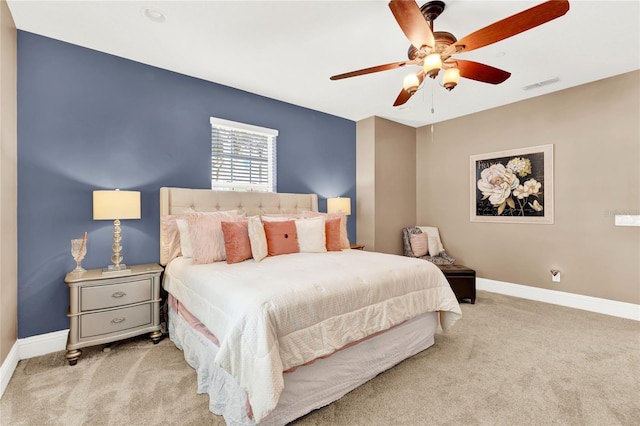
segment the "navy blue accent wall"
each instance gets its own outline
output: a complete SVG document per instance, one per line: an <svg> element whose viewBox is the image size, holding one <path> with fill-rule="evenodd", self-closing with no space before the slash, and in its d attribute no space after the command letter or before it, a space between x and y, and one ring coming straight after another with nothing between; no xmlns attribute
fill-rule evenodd
<svg viewBox="0 0 640 426"><path fill-rule="evenodd" d="M88 232L88 253L82 265L87 268L100 268L110 263L113 222L92 220L92 190L116 188L141 191L142 219L122 221L124 263L133 264L159 261L159 187L164 186L210 188L210 116L278 129L278 192L319 193L321 211L326 211L326 197L350 196L353 204L348 229L351 242L355 242L355 122L271 99L18 30L18 314L20 338L68 328L67 310L69 293L63 276L75 266L70 254L70 240Z"/></svg>

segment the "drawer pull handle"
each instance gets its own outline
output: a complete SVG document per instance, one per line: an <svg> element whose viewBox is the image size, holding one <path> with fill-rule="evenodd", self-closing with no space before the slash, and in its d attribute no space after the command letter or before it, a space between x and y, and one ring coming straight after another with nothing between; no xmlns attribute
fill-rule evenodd
<svg viewBox="0 0 640 426"><path fill-rule="evenodd" d="M114 298L121 298L127 295L125 294L127 293L120 291L113 293L112 296Z"/></svg>
<svg viewBox="0 0 640 426"><path fill-rule="evenodd" d="M111 320L112 325L113 324L117 324L121 323L125 321L125 318L123 317L119 317Z"/></svg>

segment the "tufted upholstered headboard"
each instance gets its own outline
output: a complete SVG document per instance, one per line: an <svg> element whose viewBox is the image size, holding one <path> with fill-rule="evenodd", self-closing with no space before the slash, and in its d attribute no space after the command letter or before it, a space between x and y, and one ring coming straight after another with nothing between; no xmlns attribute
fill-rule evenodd
<svg viewBox="0 0 640 426"><path fill-rule="evenodd" d="M303 194L281 193L223 191L202 189L163 187L160 190L160 216L184 214L189 208L198 211L211 211L240 210L245 212L248 216L266 214L289 213L300 213L304 211L318 211L318 201L317 194ZM160 237L161 257L162 259L162 248L166 242L161 228Z"/></svg>

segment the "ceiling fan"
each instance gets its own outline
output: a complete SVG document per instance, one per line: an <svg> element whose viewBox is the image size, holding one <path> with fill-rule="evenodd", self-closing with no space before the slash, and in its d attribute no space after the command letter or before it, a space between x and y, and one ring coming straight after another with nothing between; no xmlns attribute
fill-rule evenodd
<svg viewBox="0 0 640 426"><path fill-rule="evenodd" d="M393 106L398 106L406 103L418 89L427 75L434 80L442 68L444 70L443 85L449 91L456 87L460 77L492 84L500 84L510 77L511 73L477 62L453 58L453 55L471 51L492 44L528 30L564 15L569 9L569 2L565 0L550 0L494 23L470 34L459 40L451 33L442 31L433 32L433 21L445 10L445 3L441 1L430 1L420 7L412 0L391 0L389 6L398 24L411 43L408 52L409 60L381 65L332 76L330 80L336 80L414 65L423 66L418 72L407 75L404 80L403 87Z"/></svg>

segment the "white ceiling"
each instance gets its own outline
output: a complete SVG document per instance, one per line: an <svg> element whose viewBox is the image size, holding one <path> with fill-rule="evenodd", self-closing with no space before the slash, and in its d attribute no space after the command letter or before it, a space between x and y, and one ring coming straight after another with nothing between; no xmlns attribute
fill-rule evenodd
<svg viewBox="0 0 640 426"><path fill-rule="evenodd" d="M449 93L436 81L426 79L422 88L402 107L392 107L407 70L399 69L336 81L328 80L331 75L382 64L405 60L409 44L384 1L59 1L7 0L17 28L129 59L229 86L356 121L375 115L416 127L457 117L635 70L640 69L640 1L596 1L572 0L567 15L519 35L458 57L477 61L511 72L512 76L505 82L496 86L464 79ZM460 38L482 27L536 5L542 1L470 0L449 0L443 13L434 23L435 31L448 31ZM153 22L144 16L143 8L153 8L167 15L163 23ZM557 83L527 91L522 87L556 78Z"/></svg>

